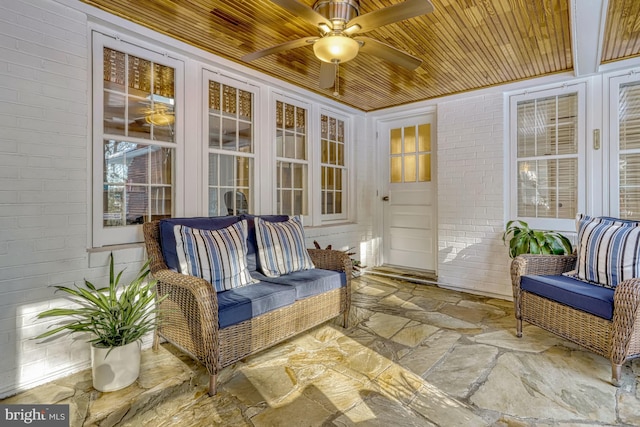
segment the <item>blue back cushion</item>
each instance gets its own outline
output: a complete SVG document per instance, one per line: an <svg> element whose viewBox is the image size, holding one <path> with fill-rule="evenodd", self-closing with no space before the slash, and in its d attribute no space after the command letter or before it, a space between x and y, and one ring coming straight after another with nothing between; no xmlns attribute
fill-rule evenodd
<svg viewBox="0 0 640 427"><path fill-rule="evenodd" d="M607 288L590 284L574 278L561 275L526 275L521 277L521 289L537 295L566 305L608 320L613 319L613 305L614 289Z"/></svg>
<svg viewBox="0 0 640 427"><path fill-rule="evenodd" d="M169 269L179 272L179 263L176 249L177 245L174 233L174 225L181 225L193 228L207 230L217 230L225 228L241 220L240 216L224 216L220 217L202 217L180 218L171 218L160 220L160 241L164 259Z"/></svg>

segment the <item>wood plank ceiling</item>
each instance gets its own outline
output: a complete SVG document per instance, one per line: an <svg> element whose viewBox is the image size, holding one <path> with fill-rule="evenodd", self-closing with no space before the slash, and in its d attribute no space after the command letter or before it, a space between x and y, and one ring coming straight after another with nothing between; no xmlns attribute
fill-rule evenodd
<svg viewBox="0 0 640 427"><path fill-rule="evenodd" d="M420 58L424 61L418 69L411 71L364 53L340 66L340 96L333 96L334 89L319 89L319 63L311 47L304 47L265 57L247 64L239 59L245 54L298 38L318 35L316 28L267 0L81 0L86 3L189 44L364 111L370 111L506 83L573 70L569 0L432 0L435 12L375 29L365 34ZM602 63L640 56L640 0L609 0L602 52ZM364 14L397 3L401 0L360 0L360 13ZM299 0L311 6L315 0Z"/></svg>

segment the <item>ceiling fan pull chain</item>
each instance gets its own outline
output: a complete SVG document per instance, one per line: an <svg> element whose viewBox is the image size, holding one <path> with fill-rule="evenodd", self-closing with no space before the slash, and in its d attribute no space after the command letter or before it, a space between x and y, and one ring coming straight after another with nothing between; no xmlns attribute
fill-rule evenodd
<svg viewBox="0 0 640 427"><path fill-rule="evenodd" d="M338 95L339 97L339 64L337 61L335 64L335 80L334 91L333 95L337 97Z"/></svg>

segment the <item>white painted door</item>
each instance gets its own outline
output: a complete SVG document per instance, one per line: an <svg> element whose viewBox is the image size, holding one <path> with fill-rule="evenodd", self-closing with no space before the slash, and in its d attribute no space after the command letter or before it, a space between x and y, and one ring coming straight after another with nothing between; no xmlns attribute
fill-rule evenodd
<svg viewBox="0 0 640 427"><path fill-rule="evenodd" d="M383 196L383 255L385 264L431 271L436 271L436 201L435 168L435 113L413 118L381 123L378 129L383 157L386 161L386 192Z"/></svg>

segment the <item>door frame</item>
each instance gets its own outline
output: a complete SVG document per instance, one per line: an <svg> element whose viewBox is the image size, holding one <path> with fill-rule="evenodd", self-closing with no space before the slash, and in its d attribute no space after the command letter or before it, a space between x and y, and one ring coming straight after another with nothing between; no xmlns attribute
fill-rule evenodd
<svg viewBox="0 0 640 427"><path fill-rule="evenodd" d="M382 265L386 262L384 255L384 240L385 232L384 215L385 203L382 199L387 195L389 178L389 166L388 137L383 135L384 129L390 127L400 127L413 124L430 122L432 131L432 162L431 166L432 182L434 187L433 212L434 225L433 252L435 257L434 262L434 274L438 274L439 261L438 250L438 185L437 178L438 174L437 149L437 120L436 107L432 106L419 111L399 113L382 117L376 119L374 124L376 144L376 153L378 169L381 173L376 175L376 203L374 203L375 211L375 227L379 242L376 266Z"/></svg>

